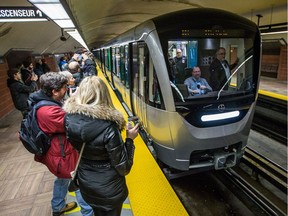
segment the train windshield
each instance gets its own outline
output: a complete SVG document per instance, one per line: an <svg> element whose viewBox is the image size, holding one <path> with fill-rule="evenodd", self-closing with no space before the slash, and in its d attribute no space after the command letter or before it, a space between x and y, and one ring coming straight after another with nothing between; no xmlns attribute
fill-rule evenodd
<svg viewBox="0 0 288 216"><path fill-rule="evenodd" d="M180 40L168 39L167 56L168 71L175 102L184 102L207 97L220 98L224 95L245 95L253 92L257 86L257 77L253 77L253 52L253 37L230 37L207 37L199 37L195 36Z"/></svg>

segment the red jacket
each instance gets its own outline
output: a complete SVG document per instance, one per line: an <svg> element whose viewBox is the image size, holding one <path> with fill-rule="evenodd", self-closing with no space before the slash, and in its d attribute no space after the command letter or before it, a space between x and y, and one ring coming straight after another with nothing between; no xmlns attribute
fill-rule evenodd
<svg viewBox="0 0 288 216"><path fill-rule="evenodd" d="M35 156L35 160L42 163L46 165L51 172L56 176L60 178L71 178L70 172L74 170L78 159L78 153L67 140L66 137L64 121L65 112L63 110L60 106L42 106L37 112L37 117L39 126L43 132L52 136L51 145L47 153L43 156Z"/></svg>

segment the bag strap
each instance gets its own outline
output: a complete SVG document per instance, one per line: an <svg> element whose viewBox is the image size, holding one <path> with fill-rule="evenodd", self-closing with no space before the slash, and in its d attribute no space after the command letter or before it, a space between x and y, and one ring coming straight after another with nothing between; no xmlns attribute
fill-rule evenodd
<svg viewBox="0 0 288 216"><path fill-rule="evenodd" d="M81 159L84 148L86 143L84 142L82 146L81 151L80 151L78 160L75 168L73 172L76 173L77 170ZM76 175L73 175L72 177L72 181L74 179Z"/></svg>

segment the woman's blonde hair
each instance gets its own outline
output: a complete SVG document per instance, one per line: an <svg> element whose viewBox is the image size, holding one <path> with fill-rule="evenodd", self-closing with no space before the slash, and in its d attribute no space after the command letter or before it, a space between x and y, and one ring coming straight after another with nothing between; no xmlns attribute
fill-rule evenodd
<svg viewBox="0 0 288 216"><path fill-rule="evenodd" d="M78 104L93 106L98 105L102 105L110 107L115 109L114 107L107 87L102 79L96 76L88 76L82 80L79 86L75 95L75 99Z"/></svg>

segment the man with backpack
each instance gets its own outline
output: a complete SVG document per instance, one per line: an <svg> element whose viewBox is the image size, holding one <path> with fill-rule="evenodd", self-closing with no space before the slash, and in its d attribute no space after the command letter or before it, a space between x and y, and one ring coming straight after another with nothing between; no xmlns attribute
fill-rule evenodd
<svg viewBox="0 0 288 216"><path fill-rule="evenodd" d="M77 203L75 202L65 203L68 187L71 177L70 172L74 170L78 159L78 153L67 140L66 138L64 122L65 113L62 109L62 104L61 102L67 90L67 83L68 81L66 77L56 72L50 72L42 75L40 78L40 82L41 90L37 92L32 93L28 99L30 103L35 105L41 101L43 102L49 101L46 106L41 106L37 109L36 116L39 127L43 132L51 137L50 147L46 153L41 155L35 155L35 160L46 165L49 170L57 177L54 182L53 196L51 202L53 216L59 216L77 207Z"/></svg>

